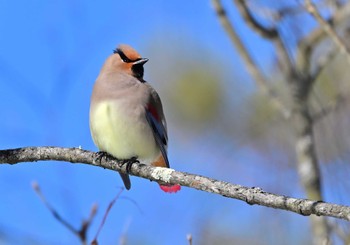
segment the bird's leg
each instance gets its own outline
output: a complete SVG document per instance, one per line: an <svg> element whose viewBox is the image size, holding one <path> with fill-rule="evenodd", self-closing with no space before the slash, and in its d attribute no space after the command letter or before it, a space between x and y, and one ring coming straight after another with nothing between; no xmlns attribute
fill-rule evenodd
<svg viewBox="0 0 350 245"><path fill-rule="evenodd" d="M120 160L120 158L118 163L119 167L120 167L124 166L126 163L126 172L129 173L130 173L131 169L133 163L140 163L136 156L133 157L129 158L131 159L124 159Z"/></svg>

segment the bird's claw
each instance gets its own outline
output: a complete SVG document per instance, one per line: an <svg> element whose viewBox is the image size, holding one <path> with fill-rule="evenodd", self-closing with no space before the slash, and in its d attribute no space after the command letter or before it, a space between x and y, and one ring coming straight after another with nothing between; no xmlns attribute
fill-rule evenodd
<svg viewBox="0 0 350 245"><path fill-rule="evenodd" d="M136 163L140 163L138 159L136 158L138 157L133 157L129 159L124 159L120 160L119 158L118 165L120 167L121 167L125 165L126 163L126 172L129 173L130 173L132 165L132 164Z"/></svg>
<svg viewBox="0 0 350 245"><path fill-rule="evenodd" d="M101 162L103 158L112 157L109 153L103 151L99 151L98 153L97 151L97 157L95 159L96 163L98 161L101 165Z"/></svg>
<svg viewBox="0 0 350 245"><path fill-rule="evenodd" d="M117 163L120 168L126 164L126 172L129 173L130 173L131 169L133 163L140 163L136 156L134 157L129 158L131 159L117 159ZM95 159L95 161L100 163L101 164L102 159L107 157L116 158L114 157L108 153L103 151L99 151L98 153L97 151L97 156Z"/></svg>

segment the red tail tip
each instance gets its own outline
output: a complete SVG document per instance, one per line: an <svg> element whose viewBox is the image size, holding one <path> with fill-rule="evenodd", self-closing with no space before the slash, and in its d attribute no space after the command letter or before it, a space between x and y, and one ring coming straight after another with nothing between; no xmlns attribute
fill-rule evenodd
<svg viewBox="0 0 350 245"><path fill-rule="evenodd" d="M181 190L181 186L179 185L169 185L171 186L165 185L160 185L160 187L164 192L171 193L175 193L180 190Z"/></svg>

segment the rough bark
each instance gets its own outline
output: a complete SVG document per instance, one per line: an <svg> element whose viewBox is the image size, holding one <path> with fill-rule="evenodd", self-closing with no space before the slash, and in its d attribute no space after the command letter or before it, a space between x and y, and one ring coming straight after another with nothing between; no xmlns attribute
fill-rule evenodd
<svg viewBox="0 0 350 245"><path fill-rule="evenodd" d="M290 211L298 214L305 215L328 216L345 220L350 221L350 207L328 203L316 200L299 199L281 195L265 192L260 188L254 187L250 188L198 175L176 171L172 169L156 167L134 163L130 170L129 174L162 183L176 184L211 193L243 201L251 205L255 204L272 208ZM0 150L0 164L15 164L23 162L49 161L51 160L75 163L82 163L121 172L126 174L126 165L121 166L117 159L110 157L102 157L97 153L76 148L44 147L26 147L16 149Z"/></svg>

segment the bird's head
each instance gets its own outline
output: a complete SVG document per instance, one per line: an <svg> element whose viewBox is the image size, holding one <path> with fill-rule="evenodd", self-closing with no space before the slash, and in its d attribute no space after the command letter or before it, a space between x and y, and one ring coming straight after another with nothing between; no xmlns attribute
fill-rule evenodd
<svg viewBox="0 0 350 245"><path fill-rule="evenodd" d="M143 79L144 70L143 65L149 60L146 58L142 58L135 49L128 45L123 44L116 47L118 48L113 51L114 53L113 57L114 61L114 65L118 67L114 67L120 69L139 79Z"/></svg>

